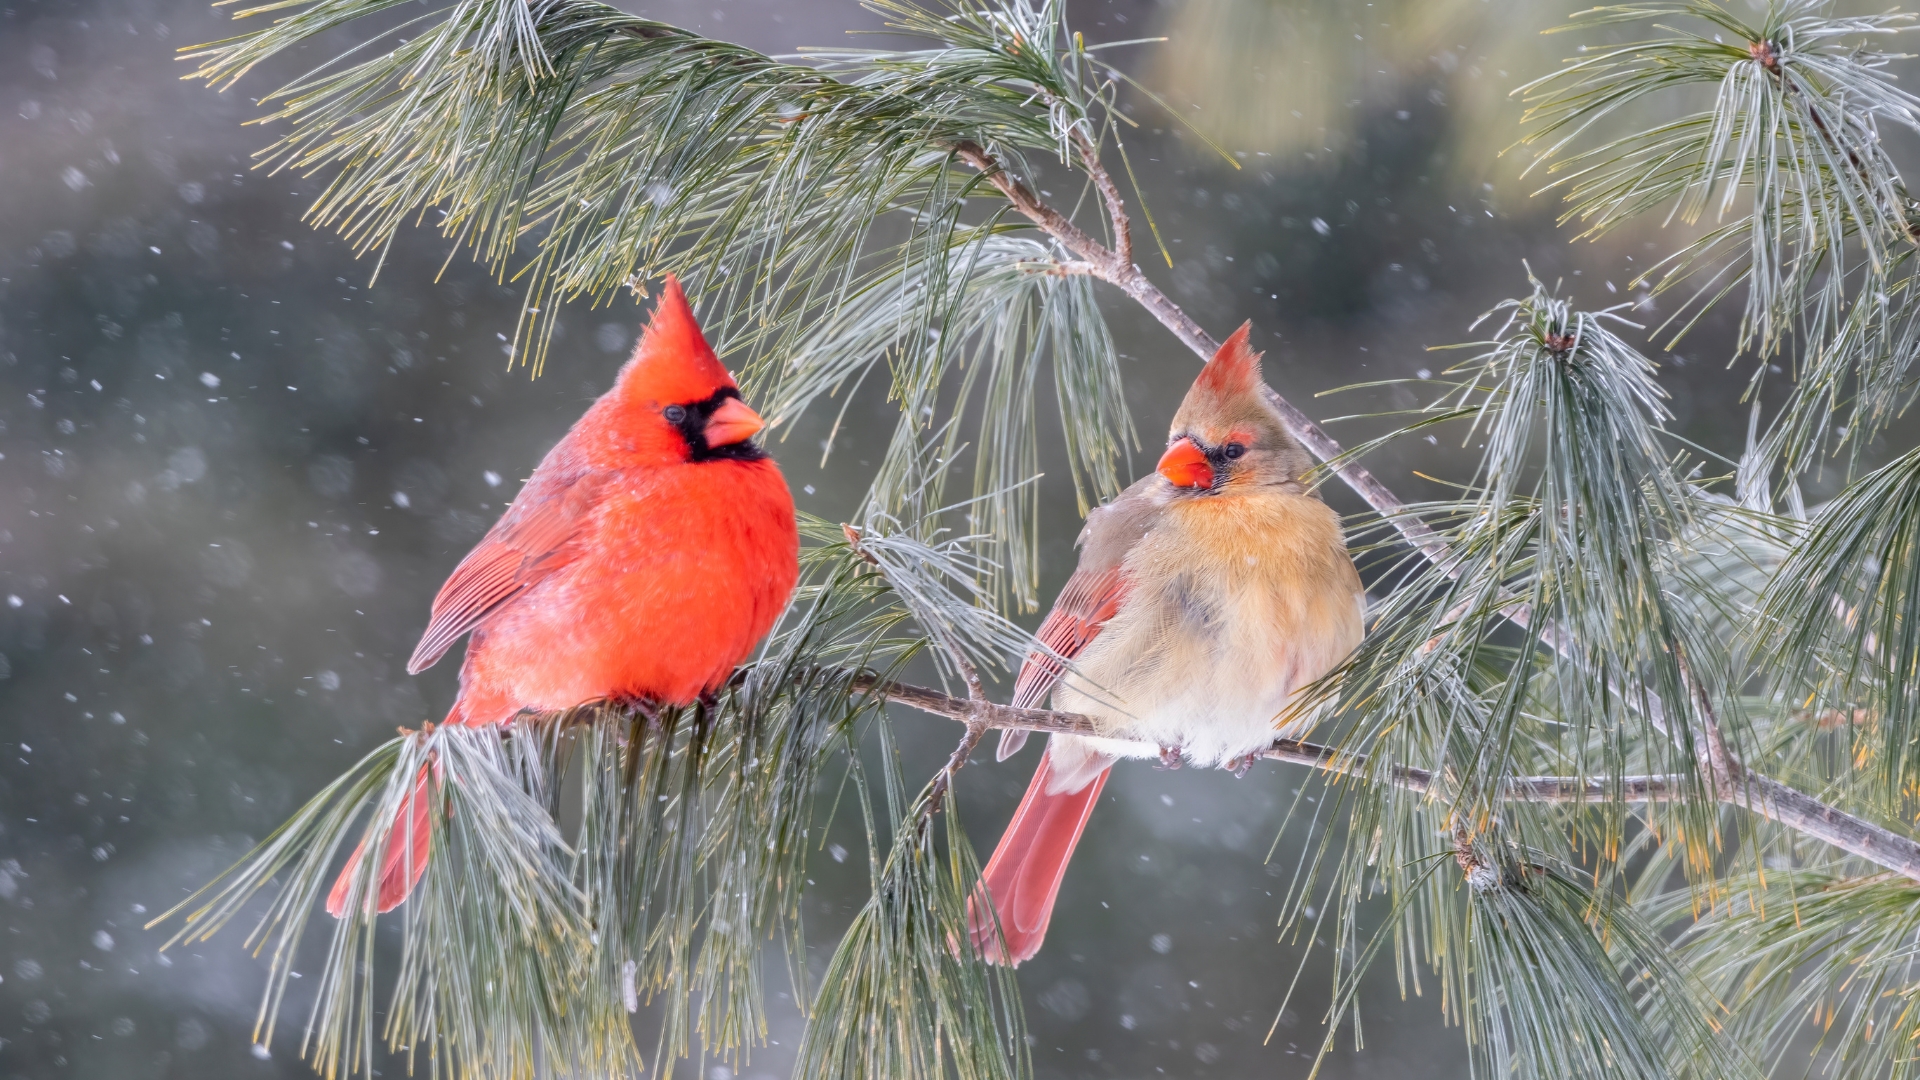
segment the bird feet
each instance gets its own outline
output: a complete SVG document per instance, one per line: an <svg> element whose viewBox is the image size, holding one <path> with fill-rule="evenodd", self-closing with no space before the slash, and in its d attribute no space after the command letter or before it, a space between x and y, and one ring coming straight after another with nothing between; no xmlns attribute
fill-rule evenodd
<svg viewBox="0 0 1920 1080"><path fill-rule="evenodd" d="M1177 746L1163 746L1159 747L1159 768L1167 770L1176 770L1182 767L1183 762L1181 748Z"/></svg>
<svg viewBox="0 0 1920 1080"><path fill-rule="evenodd" d="M1231 771L1236 779L1243 778L1260 755L1256 752L1229 759L1222 767Z"/></svg>
<svg viewBox="0 0 1920 1080"><path fill-rule="evenodd" d="M644 727L658 726L660 719L660 709L654 702L645 698L621 696L606 699L595 704L604 708L608 714L616 715L629 722L636 717L640 719ZM622 746L626 744L625 724L614 726Z"/></svg>

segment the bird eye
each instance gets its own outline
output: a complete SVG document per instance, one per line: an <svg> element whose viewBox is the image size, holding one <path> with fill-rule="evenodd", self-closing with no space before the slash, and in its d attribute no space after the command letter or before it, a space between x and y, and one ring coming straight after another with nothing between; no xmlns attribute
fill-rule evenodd
<svg viewBox="0 0 1920 1080"><path fill-rule="evenodd" d="M1223 452L1225 457L1229 460L1235 460L1243 456L1247 450L1246 446L1238 442L1230 442L1224 448Z"/></svg>
<svg viewBox="0 0 1920 1080"><path fill-rule="evenodd" d="M664 416L670 423L677 424L684 422L687 417L687 410L679 405L668 405L664 411Z"/></svg>

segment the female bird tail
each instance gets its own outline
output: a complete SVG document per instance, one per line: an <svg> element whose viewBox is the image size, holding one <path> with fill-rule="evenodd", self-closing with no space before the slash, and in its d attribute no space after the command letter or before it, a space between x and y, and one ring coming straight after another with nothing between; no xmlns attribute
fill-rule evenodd
<svg viewBox="0 0 1920 1080"><path fill-rule="evenodd" d="M1035 955L1042 944L1068 862L1110 772L1110 760L1096 774L1085 776L1077 790L1050 791L1057 777L1051 746L1044 756L1021 803L983 873L978 889L968 902L969 930L974 945L989 963L1015 966Z"/></svg>
<svg viewBox="0 0 1920 1080"><path fill-rule="evenodd" d="M377 912L385 913L403 902L420 880L426 867L430 844L430 767L422 765L412 789L405 797L385 840L377 891ZM365 838L347 861L328 897L327 912L337 918L344 916L366 846Z"/></svg>

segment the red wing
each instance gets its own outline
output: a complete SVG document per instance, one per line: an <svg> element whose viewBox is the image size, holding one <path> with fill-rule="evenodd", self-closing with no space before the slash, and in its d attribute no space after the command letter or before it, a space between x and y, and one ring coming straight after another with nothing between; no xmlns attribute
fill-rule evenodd
<svg viewBox="0 0 1920 1080"><path fill-rule="evenodd" d="M460 637L468 633L513 597L572 560L575 554L566 547L590 515L605 477L584 472L547 478L535 475L496 525L455 569L434 600L430 621L407 666L413 675L435 664Z"/></svg>
<svg viewBox="0 0 1920 1080"><path fill-rule="evenodd" d="M1058 680L1064 667L1061 659L1072 660L1097 636L1118 609L1126 593L1126 586L1118 566L1101 572L1076 571L1069 579L1035 636L1058 656L1035 651L1028 655L1017 678L1011 704L1020 708L1039 707Z"/></svg>

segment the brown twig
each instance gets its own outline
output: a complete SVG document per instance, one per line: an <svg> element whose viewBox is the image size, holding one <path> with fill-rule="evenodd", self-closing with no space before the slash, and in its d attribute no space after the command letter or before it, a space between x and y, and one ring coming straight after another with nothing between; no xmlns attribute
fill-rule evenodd
<svg viewBox="0 0 1920 1080"><path fill-rule="evenodd" d="M1130 219L1124 210L1124 203L1114 182L1100 159L1098 149L1079 125L1070 128L1070 136L1079 152L1084 167L1093 181L1107 210L1110 224L1113 232L1115 257L1120 263L1130 266L1134 264Z"/></svg>
<svg viewBox="0 0 1920 1080"><path fill-rule="evenodd" d="M923 823L940 812L951 789L953 776L965 765L990 725L980 720L967 720L965 733L945 764L934 778L929 787L926 799L922 805L921 819Z"/></svg>
<svg viewBox="0 0 1920 1080"><path fill-rule="evenodd" d="M1743 768L1738 783L1715 791L1716 800L1748 811L1920 882L1920 843L1840 810L1780 782ZM853 684L878 696L930 714L968 722L971 742L988 729L1013 729L1052 734L1100 734L1100 729L1091 717L1080 714L1020 708L953 698L936 690L863 676ZM1687 776L1654 774L1606 778L1546 775L1509 778L1502 795L1512 802L1574 804L1618 801L1644 803L1678 801L1697 789ZM1374 768L1368 756L1310 742L1279 739L1259 755L1265 759L1304 765L1321 771L1396 786L1419 794L1439 794L1432 771L1399 764Z"/></svg>
<svg viewBox="0 0 1920 1080"><path fill-rule="evenodd" d="M1504 876L1499 866L1484 857L1475 841L1475 834L1465 814L1456 812L1452 816L1452 827L1455 859L1469 886L1477 892L1485 892L1499 887Z"/></svg>
<svg viewBox="0 0 1920 1080"><path fill-rule="evenodd" d="M1718 722L1717 711L1707 690L1695 677L1684 649L1675 646L1675 658L1682 686L1694 699L1700 711L1702 731L1695 736L1695 756L1712 791L1720 801L1731 801L1744 768L1728 750ZM1669 728L1657 711L1653 719L1656 729L1669 734Z"/></svg>
<svg viewBox="0 0 1920 1080"><path fill-rule="evenodd" d="M966 725L965 734L931 784L922 811L923 820L939 812L951 787L953 777L967 762L988 728L985 709L992 707L975 666L958 645L942 638L968 689L968 697L964 703L965 715L961 717Z"/></svg>
<svg viewBox="0 0 1920 1080"><path fill-rule="evenodd" d="M954 698L934 689L863 676L854 680L855 687L926 713L972 723L976 716L981 730L1009 729L1052 734L1103 735L1094 718L1081 714L989 704L982 707L971 701ZM1683 778L1668 776L1628 776L1615 781L1563 776L1515 777L1508 782L1506 797L1515 801L1553 803L1599 802L1618 797L1629 801L1662 802L1679 798L1685 790ZM1391 784L1416 793L1433 793L1436 779L1432 771L1404 765L1392 765L1376 775L1369 769L1370 759L1366 754L1344 752L1326 745L1290 739L1278 739L1258 755L1264 759L1303 765L1325 772Z"/></svg>

